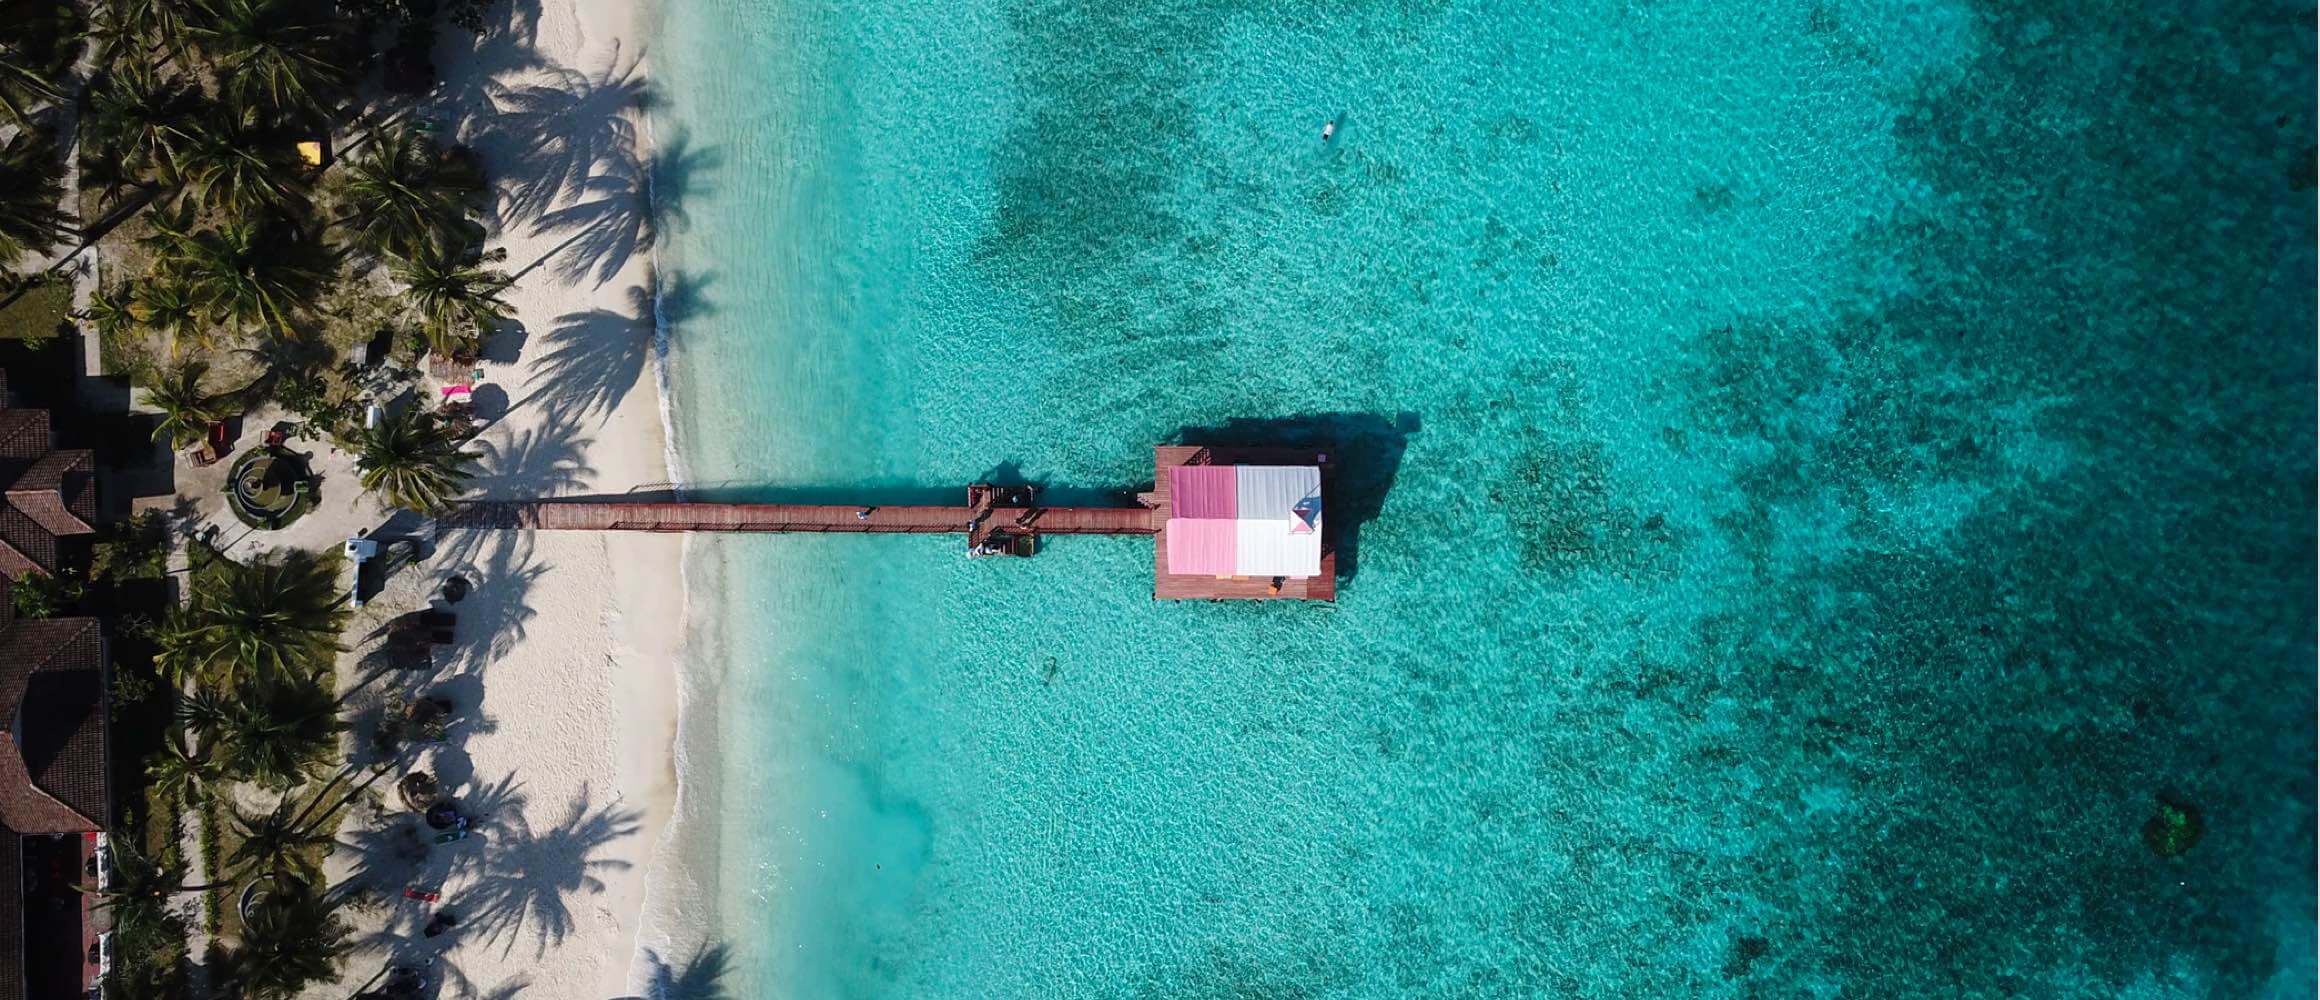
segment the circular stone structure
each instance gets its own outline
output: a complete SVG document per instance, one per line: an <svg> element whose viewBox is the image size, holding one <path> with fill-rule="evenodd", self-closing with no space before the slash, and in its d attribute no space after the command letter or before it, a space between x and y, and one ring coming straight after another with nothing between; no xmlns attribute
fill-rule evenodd
<svg viewBox="0 0 2320 1000"><path fill-rule="evenodd" d="M227 477L226 488L229 505L239 519L253 527L270 530L281 528L294 521L310 506L311 476L303 461L296 455L272 448L249 452L234 464Z"/></svg>

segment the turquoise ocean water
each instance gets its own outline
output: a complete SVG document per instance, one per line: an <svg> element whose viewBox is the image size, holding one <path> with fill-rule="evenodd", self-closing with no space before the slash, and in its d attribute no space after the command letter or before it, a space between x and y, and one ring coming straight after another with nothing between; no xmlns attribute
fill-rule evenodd
<svg viewBox="0 0 2320 1000"><path fill-rule="evenodd" d="M2311 7L2257 2L2127 5L1944 0L1256 3L1215 0L733 0L666 4L652 59L668 237L660 247L680 445L690 477L714 496L944 498L990 474L1090 497L1148 482L1151 444L1167 440L1331 440L1344 468L1329 510L1353 563L1333 608L1153 603L1149 542L1065 538L1034 560L968 562L955 539L789 537L698 540L688 569L714 749L687 758L689 793L719 795L708 866L734 995L779 997L2310 996L2314 988L2314 129ZM2206 833L2183 857L2157 858L2141 835L2162 797L2196 806Z"/></svg>

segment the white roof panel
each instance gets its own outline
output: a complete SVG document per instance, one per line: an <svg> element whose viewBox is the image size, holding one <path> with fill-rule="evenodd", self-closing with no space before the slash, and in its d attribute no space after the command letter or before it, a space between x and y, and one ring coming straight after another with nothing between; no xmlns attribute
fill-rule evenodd
<svg viewBox="0 0 2320 1000"><path fill-rule="evenodd" d="M1235 522L1235 575L1255 577L1314 577L1320 574L1321 548L1321 532L1318 519L1310 530L1298 530L1304 527L1302 520L1294 517L1279 519L1252 519L1246 516L1248 508L1243 508L1243 517Z"/></svg>
<svg viewBox="0 0 2320 1000"><path fill-rule="evenodd" d="M1293 511L1300 501L1318 497L1320 492L1320 469L1309 466L1236 466L1236 517L1242 520L1287 520L1294 516Z"/></svg>

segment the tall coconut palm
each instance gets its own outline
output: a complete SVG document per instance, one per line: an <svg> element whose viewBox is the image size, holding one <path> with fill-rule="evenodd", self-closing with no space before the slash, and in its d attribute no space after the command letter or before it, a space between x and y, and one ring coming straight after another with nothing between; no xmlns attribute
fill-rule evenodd
<svg viewBox="0 0 2320 1000"><path fill-rule="evenodd" d="M200 136L204 111L196 88L161 76L148 62L134 58L125 60L91 86L89 112L82 125L89 155L118 161L127 175L144 180L168 182L174 178L178 156Z"/></svg>
<svg viewBox="0 0 2320 1000"><path fill-rule="evenodd" d="M78 10L71 4L54 0L19 0L0 5L0 116L19 129L33 128L33 114L45 106L62 101L64 89L58 82L58 74L68 68L77 54L63 43L73 35Z"/></svg>
<svg viewBox="0 0 2320 1000"><path fill-rule="evenodd" d="M44 133L27 128L0 142L0 267L12 266L27 255L44 251L66 239L73 232L70 218L58 207L63 197L61 168L56 161L52 144Z"/></svg>
<svg viewBox="0 0 2320 1000"><path fill-rule="evenodd" d="M147 763L146 778L150 787L175 802L189 805L202 797L211 782L220 776L222 769L215 757L205 752L189 751L180 735L172 735L164 738L162 749Z"/></svg>
<svg viewBox="0 0 2320 1000"><path fill-rule="evenodd" d="M120 897L100 903L109 911L111 924L110 945L113 953L132 958L116 964L107 972L102 991L104 995L127 998L177 997L185 995L185 963L173 960L183 955L189 930L185 920L169 910L164 897Z"/></svg>
<svg viewBox="0 0 2320 1000"><path fill-rule="evenodd" d="M212 978L231 995L248 1000L285 1000L299 995L310 986L336 979L339 961L351 950L349 929L337 913L335 904L320 890L305 882L276 882L250 912L243 927L240 945L229 952Z"/></svg>
<svg viewBox="0 0 2320 1000"><path fill-rule="evenodd" d="M204 385L208 364L197 360L176 365L157 372L146 386L145 402L160 410L160 419L153 432L153 440L168 439L172 448L183 448L201 439L210 426L228 415L219 397L210 393Z"/></svg>
<svg viewBox="0 0 2320 1000"><path fill-rule="evenodd" d="M501 296L513 283L508 274L462 260L458 252L446 244L432 243L422 247L416 256L393 264L392 274L407 285L424 321L430 351L449 358L471 352L495 325L512 317L512 309Z"/></svg>
<svg viewBox="0 0 2320 1000"><path fill-rule="evenodd" d="M181 693L173 714L189 731L206 736L220 730L230 718L233 707L233 700L209 686L198 684Z"/></svg>
<svg viewBox="0 0 2320 1000"><path fill-rule="evenodd" d="M327 113L343 94L352 77L334 22L322 14L323 6L287 0L201 0L186 26L187 37L216 70L227 98L276 118Z"/></svg>
<svg viewBox="0 0 2320 1000"><path fill-rule="evenodd" d="M89 34L102 45L106 62L144 61L153 56L175 58L184 48L186 17L195 7L194 0L100 0L93 12Z"/></svg>
<svg viewBox="0 0 2320 1000"><path fill-rule="evenodd" d="M246 217L300 209L307 204L307 172L296 156L292 139L228 108L218 107L188 125L181 146L173 151L171 163L176 177L185 185L186 194L205 210Z"/></svg>
<svg viewBox="0 0 2320 1000"><path fill-rule="evenodd" d="M318 875L313 866L315 857L327 851L333 841L333 833L301 817L303 805L296 796L284 798L273 810L253 815L235 809L233 819L241 840L225 859L227 869L245 878L263 874L284 878L308 879Z"/></svg>
<svg viewBox="0 0 2320 1000"><path fill-rule="evenodd" d="M479 455L461 448L461 441L446 424L413 405L365 429L360 443L357 466L361 485L367 490L384 494L392 504L425 514L444 510L473 476L472 465Z"/></svg>
<svg viewBox="0 0 2320 1000"><path fill-rule="evenodd" d="M221 771L234 777L275 788L290 788L312 776L336 750L338 727L334 714L335 700L312 679L244 684L233 701L233 708L219 731Z"/></svg>
<svg viewBox="0 0 2320 1000"><path fill-rule="evenodd" d="M337 580L338 558L295 551L258 556L243 564L218 555L194 574L187 603L171 612L155 633L161 666L180 681L197 677L228 691L238 688L245 680L289 681L310 678L330 667L338 651L337 638L349 613Z"/></svg>
<svg viewBox="0 0 2320 1000"><path fill-rule="evenodd" d="M455 245L465 240L468 202L484 189L483 177L466 158L447 156L432 140L408 126L379 131L364 154L345 165L339 196L346 209L338 222L353 245L375 253L408 258L430 243Z"/></svg>
<svg viewBox="0 0 2320 1000"><path fill-rule="evenodd" d="M213 319L257 326L287 337L296 337L295 318L317 298L330 275L323 250L286 225L264 225L245 219L234 219L166 241L155 268L164 279L181 283L189 296Z"/></svg>

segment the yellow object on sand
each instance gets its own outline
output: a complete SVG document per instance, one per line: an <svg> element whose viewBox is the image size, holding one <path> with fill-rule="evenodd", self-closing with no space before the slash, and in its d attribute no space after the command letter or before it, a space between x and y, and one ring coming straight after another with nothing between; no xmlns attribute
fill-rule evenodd
<svg viewBox="0 0 2320 1000"><path fill-rule="evenodd" d="M309 165L318 167L322 165L324 153L323 144L319 141L303 141L296 144L297 151L302 160Z"/></svg>

